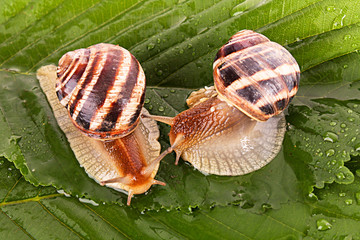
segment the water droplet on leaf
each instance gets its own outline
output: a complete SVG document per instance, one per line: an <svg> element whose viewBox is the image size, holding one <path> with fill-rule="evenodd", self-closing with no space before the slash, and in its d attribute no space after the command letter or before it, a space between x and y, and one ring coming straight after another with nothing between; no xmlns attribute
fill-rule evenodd
<svg viewBox="0 0 360 240"><path fill-rule="evenodd" d="M154 43L150 43L147 45L147 49L150 50L154 48L155 46L155 44Z"/></svg>
<svg viewBox="0 0 360 240"><path fill-rule="evenodd" d="M321 219L317 220L317 228L319 231L323 231L326 230L331 229L332 225L326 220L324 219Z"/></svg>
<svg viewBox="0 0 360 240"><path fill-rule="evenodd" d="M357 143L354 147L355 151L360 151L360 143Z"/></svg>
<svg viewBox="0 0 360 240"><path fill-rule="evenodd" d="M337 142L338 140L338 135L332 132L327 132L324 137L324 141L333 142Z"/></svg>
<svg viewBox="0 0 360 240"><path fill-rule="evenodd" d="M329 6L325 9L329 12L331 12L335 11L336 7L335 9L335 6Z"/></svg>
<svg viewBox="0 0 360 240"><path fill-rule="evenodd" d="M344 201L346 205L352 205L353 204L353 200L351 199L347 199Z"/></svg>
<svg viewBox="0 0 360 240"><path fill-rule="evenodd" d="M344 173L340 172L335 174L338 180L339 179L345 179L345 177Z"/></svg>
<svg viewBox="0 0 360 240"><path fill-rule="evenodd" d="M332 156L335 154L335 150L334 149L330 149L325 152L327 157Z"/></svg>
<svg viewBox="0 0 360 240"><path fill-rule="evenodd" d="M358 205L360 205L360 192L356 192L358 193L355 193L355 198Z"/></svg>
<svg viewBox="0 0 360 240"><path fill-rule="evenodd" d="M350 40L351 39L351 35L349 34L348 34L344 36L344 40Z"/></svg>

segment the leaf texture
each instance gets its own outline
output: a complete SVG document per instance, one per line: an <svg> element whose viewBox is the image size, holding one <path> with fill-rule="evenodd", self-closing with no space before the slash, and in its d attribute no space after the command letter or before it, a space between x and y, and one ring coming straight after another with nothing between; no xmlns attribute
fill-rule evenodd
<svg viewBox="0 0 360 240"><path fill-rule="evenodd" d="M0 121L0 155L13 162L18 170L18 183L14 185L7 179L0 179L5 192L12 188L9 194L2 197L3 222L9 231L16 229L16 236L41 239L41 231L35 233L34 226L48 230L47 221L54 221L53 229L59 229L46 236L54 238L64 230L68 239L98 237L98 229L90 230L89 225L96 219L115 232L110 236L125 238L144 236L151 238L191 238L198 231L205 232L205 224L191 229L192 223L204 222L214 227L213 236L227 233L229 238L259 239L270 236L275 239L287 236L296 238L340 236L341 228L345 229L341 236L356 238L357 216L350 213L344 214L335 195L326 192L342 193L347 188L353 200L349 210L356 212L358 177L354 173L360 167L356 164L359 147L358 132L359 112L359 69L360 6L358 1L312 0L303 1L289 0L254 0L171 1L159 0L103 1L37 1L15 0L1 2L0 17ZM178 166L174 166L175 155L168 155L162 163L156 178L167 183L167 187L155 186L145 195L136 196L130 209L120 207L125 201L126 195L97 185L78 164L63 134L57 125L51 110L34 74L40 66L56 63L65 52L103 42L118 44L130 50L144 67L147 79L145 107L153 114L173 116L186 109L185 100L190 92L212 83L212 62L216 52L234 33L242 29L252 29L283 45L294 55L302 70L301 87L287 114L288 127L282 151L269 165L256 172L240 177L205 176L182 161ZM53 187L74 197L91 199L101 206L95 207L58 195ZM169 127L160 123L162 147L167 147ZM318 231L317 222L324 219L333 227L325 231ZM237 221L244 218L250 219L257 228L266 226L263 233L248 227L248 222ZM199 209L188 215L174 209ZM132 223L118 222L124 216L131 216ZM146 226L146 233L140 231L136 219ZM79 215L62 209L79 209ZM10 200L16 190L21 197ZM301 217L306 219L305 225L295 220ZM296 211L296 219L286 217ZM81 220L86 214L95 218ZM309 195L319 197L315 200L307 199ZM30 199L18 204L19 199ZM36 186L27 185L24 179ZM331 215L324 208L331 208ZM173 209L169 213L161 209ZM34 216L30 209L36 209ZM144 209L146 214L139 215Z"/></svg>

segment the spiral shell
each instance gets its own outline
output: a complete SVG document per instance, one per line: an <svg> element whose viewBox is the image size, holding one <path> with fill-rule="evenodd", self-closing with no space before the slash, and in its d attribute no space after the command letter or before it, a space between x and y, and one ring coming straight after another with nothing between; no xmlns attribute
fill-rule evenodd
<svg viewBox="0 0 360 240"><path fill-rule="evenodd" d="M220 97L235 106L247 115L258 121L266 121L271 117L280 113L284 110L297 92L300 78L300 70L296 61L292 56L285 48L262 35L249 30L242 30L230 38L230 40L218 51L213 66L214 83Z"/></svg>
<svg viewBox="0 0 360 240"><path fill-rule="evenodd" d="M79 49L66 53L59 61L57 72L56 93L62 105L64 105L68 111L72 121L79 130L91 137L104 140L122 137L132 132L138 123L141 110L144 102L145 90L145 76L141 66L134 56L128 51L122 47L110 44L101 43L89 47L85 49Z"/></svg>

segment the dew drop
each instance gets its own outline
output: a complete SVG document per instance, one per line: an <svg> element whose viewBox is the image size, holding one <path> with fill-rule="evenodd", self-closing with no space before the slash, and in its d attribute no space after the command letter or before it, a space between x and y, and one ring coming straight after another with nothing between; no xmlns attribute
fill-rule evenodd
<svg viewBox="0 0 360 240"><path fill-rule="evenodd" d="M337 123L333 121L328 124L331 126L336 126Z"/></svg>
<svg viewBox="0 0 360 240"><path fill-rule="evenodd" d="M347 112L350 114L354 113L353 112L353 110L349 109Z"/></svg>
<svg viewBox="0 0 360 240"><path fill-rule="evenodd" d="M334 149L330 149L325 152L327 157L332 156L335 154L335 150Z"/></svg>
<svg viewBox="0 0 360 240"><path fill-rule="evenodd" d="M338 180L339 179L345 179L345 177L344 173L340 172L335 174Z"/></svg>
<svg viewBox="0 0 360 240"><path fill-rule="evenodd" d="M346 195L346 193L339 193L340 198L341 197L345 197Z"/></svg>
<svg viewBox="0 0 360 240"><path fill-rule="evenodd" d="M150 50L154 48L155 46L155 44L154 43L150 43L147 45L147 49Z"/></svg>
<svg viewBox="0 0 360 240"><path fill-rule="evenodd" d="M348 67L348 65L346 64L342 67L345 69L349 68Z"/></svg>
<svg viewBox="0 0 360 240"><path fill-rule="evenodd" d="M4 163L4 159L1 159L0 161L0 165L3 165Z"/></svg>
<svg viewBox="0 0 360 240"><path fill-rule="evenodd" d="M160 106L158 109L158 111L163 112L165 110L163 106Z"/></svg>
<svg viewBox="0 0 360 240"><path fill-rule="evenodd" d="M355 198L358 205L360 205L360 192L356 192L358 193L355 193Z"/></svg>
<svg viewBox="0 0 360 240"><path fill-rule="evenodd" d="M146 98L144 102L146 104L150 103L150 99Z"/></svg>
<svg viewBox="0 0 360 240"><path fill-rule="evenodd" d="M355 172L358 177L360 177L360 169L357 169L356 172Z"/></svg>
<svg viewBox="0 0 360 240"><path fill-rule="evenodd" d="M333 29L338 29L342 27L343 27L344 23L344 19L346 16L346 14L341 14L336 17L335 18L333 21L332 26Z"/></svg>
<svg viewBox="0 0 360 240"><path fill-rule="evenodd" d="M350 40L351 39L351 35L349 34L348 34L344 36L344 40Z"/></svg>
<svg viewBox="0 0 360 240"><path fill-rule="evenodd" d="M158 44L162 41L161 40L160 38L157 38L157 42Z"/></svg>
<svg viewBox="0 0 360 240"><path fill-rule="evenodd" d="M348 120L350 122L354 122L355 118L351 117L349 117Z"/></svg>
<svg viewBox="0 0 360 240"><path fill-rule="evenodd" d="M153 106L151 105L147 108L150 110L154 109L153 108Z"/></svg>
<svg viewBox="0 0 360 240"><path fill-rule="evenodd" d="M351 140L351 142L355 142L357 138L355 137L354 136Z"/></svg>
<svg viewBox="0 0 360 240"><path fill-rule="evenodd" d="M340 126L341 128L345 128L347 125L344 123L343 122Z"/></svg>
<svg viewBox="0 0 360 240"><path fill-rule="evenodd" d="M331 12L335 11L336 7L335 9L335 6L329 6L325 9L329 12Z"/></svg>
<svg viewBox="0 0 360 240"><path fill-rule="evenodd" d="M323 219L318 219L317 222L317 228L319 231L323 231L326 230L331 229L332 226L327 220Z"/></svg>
<svg viewBox="0 0 360 240"><path fill-rule="evenodd" d="M358 151L359 153L360 149L360 143L357 143L354 147L356 151Z"/></svg>
<svg viewBox="0 0 360 240"><path fill-rule="evenodd" d="M353 204L353 200L351 199L347 199L344 201L346 205L352 205Z"/></svg>
<svg viewBox="0 0 360 240"><path fill-rule="evenodd" d="M333 142L331 143L336 142L338 141L338 135L332 132L327 132L324 137L324 141Z"/></svg>
<svg viewBox="0 0 360 240"><path fill-rule="evenodd" d="M171 93L175 93L177 91L173 89L170 90Z"/></svg>

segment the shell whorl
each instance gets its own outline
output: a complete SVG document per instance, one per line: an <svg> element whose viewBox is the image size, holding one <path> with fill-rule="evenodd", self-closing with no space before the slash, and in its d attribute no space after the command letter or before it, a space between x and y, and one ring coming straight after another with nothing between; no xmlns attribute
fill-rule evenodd
<svg viewBox="0 0 360 240"><path fill-rule="evenodd" d="M214 83L220 97L233 105L252 118L259 121L266 121L271 117L280 113L284 110L297 92L300 78L300 70L296 61L293 57L285 48L262 35L249 30L242 30L230 38L230 39L218 52L214 61L213 67Z"/></svg>
<svg viewBox="0 0 360 240"><path fill-rule="evenodd" d="M62 105L66 107L75 126L88 136L99 139L112 139L125 136L134 130L139 120L140 113L144 102L145 90L145 76L142 68L134 56L127 50L119 46L109 44L101 43L89 47L85 49L79 49L66 53L59 61L59 65L57 69L56 93Z"/></svg>

